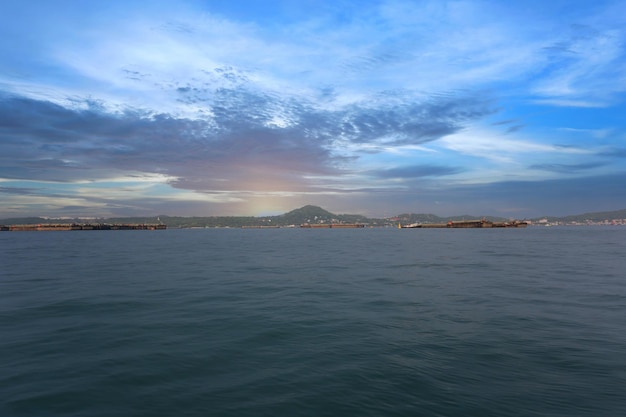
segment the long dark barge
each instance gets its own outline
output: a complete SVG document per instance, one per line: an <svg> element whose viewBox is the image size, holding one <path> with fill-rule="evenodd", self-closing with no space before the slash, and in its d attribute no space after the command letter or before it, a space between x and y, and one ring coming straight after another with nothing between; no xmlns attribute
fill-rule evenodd
<svg viewBox="0 0 626 417"><path fill-rule="evenodd" d="M28 224L6 225L0 225L0 231L61 231L94 230L164 230L168 227L164 224L99 224L101 223L93 224L60 223L58 224Z"/></svg>

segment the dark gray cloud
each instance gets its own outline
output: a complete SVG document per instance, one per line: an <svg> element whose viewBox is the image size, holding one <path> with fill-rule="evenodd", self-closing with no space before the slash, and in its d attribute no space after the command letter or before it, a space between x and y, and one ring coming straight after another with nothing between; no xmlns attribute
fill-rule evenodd
<svg viewBox="0 0 626 417"><path fill-rule="evenodd" d="M507 120L503 120L496 122L495 122L491 124L495 126L502 125L506 125L511 124L518 123L518 119L505 119Z"/></svg>
<svg viewBox="0 0 626 417"><path fill-rule="evenodd" d="M590 163L572 164L535 164L530 166L529 168L532 169L540 170L558 173L574 173L588 170L600 167L607 164L603 162L588 162Z"/></svg>
<svg viewBox="0 0 626 417"><path fill-rule="evenodd" d="M626 148L613 148L599 153L598 155L613 158L617 158L619 159L626 158Z"/></svg>
<svg viewBox="0 0 626 417"><path fill-rule="evenodd" d="M383 170L372 171L369 173L379 178L398 179L410 179L428 177L435 177L451 175L459 173L463 171L463 169L456 167L433 165L418 165L414 166L392 168Z"/></svg>
<svg viewBox="0 0 626 417"><path fill-rule="evenodd" d="M313 133L317 137L336 138L340 137L354 143L377 143L384 139L385 144L392 146L397 145L422 144L459 131L470 121L479 119L494 112L489 103L473 97L438 97L422 102L394 103L394 93L390 93L382 97L382 103L365 103L355 104L343 110L331 112L311 109L300 114L298 121L301 128Z"/></svg>
<svg viewBox="0 0 626 417"><path fill-rule="evenodd" d="M519 123L518 119L508 119L504 120L492 123L493 126L506 126L508 125L505 132L508 133L514 133L524 128L525 126L526 125Z"/></svg>
<svg viewBox="0 0 626 417"><path fill-rule="evenodd" d="M0 186L0 193L8 194L21 195L37 195L41 194L42 189L38 188L24 187L8 187Z"/></svg>
<svg viewBox="0 0 626 417"><path fill-rule="evenodd" d="M122 69L123 77L129 79L136 81L141 81L150 76L150 74L140 72L135 70L129 69Z"/></svg>
<svg viewBox="0 0 626 417"><path fill-rule="evenodd" d="M106 112L100 103L93 101L77 102L81 107L70 108L49 102L4 94L0 96L0 169L3 177L17 179L68 181L103 179L130 172L158 173L179 178L173 186L196 190L224 190L245 189L251 181L275 190L290 189L305 190L315 186L304 177L315 175L340 175L349 157L339 155L341 150L334 148L338 142L366 143L391 145L424 143L458 131L468 122L493 112L486 102L470 97L442 96L425 101L399 105L393 99L395 93L382 94L375 103L356 104L337 110L321 109L308 102L255 91L240 86L232 89L217 89L210 98L205 92L198 93L198 99L207 99L207 117L200 119L177 118L167 114L155 114L133 109L114 114ZM430 166L431 175L445 175L453 171ZM190 92L183 87L182 95Z"/></svg>

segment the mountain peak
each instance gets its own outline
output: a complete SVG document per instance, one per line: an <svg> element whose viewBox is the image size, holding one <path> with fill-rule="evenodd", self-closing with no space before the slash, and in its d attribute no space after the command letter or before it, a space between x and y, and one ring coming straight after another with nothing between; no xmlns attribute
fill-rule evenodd
<svg viewBox="0 0 626 417"><path fill-rule="evenodd" d="M336 217L336 215L327 211L322 208L318 206L311 205L307 205L297 209L296 209L282 215L287 218L310 218L312 219L316 217L318 218L329 219Z"/></svg>

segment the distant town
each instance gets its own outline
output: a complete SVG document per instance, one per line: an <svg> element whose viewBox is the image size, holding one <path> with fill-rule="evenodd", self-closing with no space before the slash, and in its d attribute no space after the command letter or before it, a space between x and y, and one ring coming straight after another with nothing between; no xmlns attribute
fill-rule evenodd
<svg viewBox="0 0 626 417"><path fill-rule="evenodd" d="M229 216L183 217L169 216L118 218L46 218L40 217L16 218L0 220L0 231L56 230L162 230L168 228L202 228L225 227L245 228L314 227L342 228L351 227L422 227L426 228L439 227L478 227L559 226L626 226L626 209L616 211L591 213L562 217L543 217L532 219L514 219L489 216L471 216L467 215L447 217L441 217L431 214L402 214L387 218L369 218L361 215L347 214L335 214L316 206L308 205L281 215L260 217L246 216Z"/></svg>
<svg viewBox="0 0 626 417"><path fill-rule="evenodd" d="M528 225L539 226L626 226L626 218L617 219L595 220L584 220L580 221L576 220L567 221L553 220L552 221L547 218L542 218L542 219L531 221L527 221Z"/></svg>

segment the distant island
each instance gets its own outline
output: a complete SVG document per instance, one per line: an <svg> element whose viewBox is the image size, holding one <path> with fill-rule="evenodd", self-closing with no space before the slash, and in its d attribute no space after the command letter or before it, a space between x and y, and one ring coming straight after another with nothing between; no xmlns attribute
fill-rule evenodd
<svg viewBox="0 0 626 417"><path fill-rule="evenodd" d="M312 205L307 205L281 215L257 217L251 216L220 216L198 217L182 217L162 215L153 217L142 217L79 219L57 219L36 217L0 219L0 230L8 230L7 225L45 225L56 224L61 231L63 225L136 225L136 228L165 228L156 226L166 226L170 228L204 228L223 227L246 228L297 227L301 225L361 225L365 227L394 227L418 224L422 225L443 224L450 222L482 220L495 223L509 222L513 219L490 216L477 216L465 215L446 217L440 217L433 214L401 214L387 218L369 218L361 215L351 214L334 214L320 207ZM548 216L531 219L522 219L529 225L549 226L562 225L626 225L626 209L614 211L590 213L561 217L552 217Z"/></svg>

